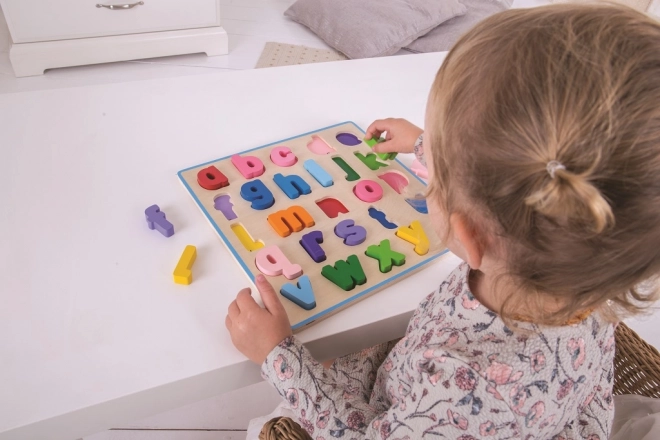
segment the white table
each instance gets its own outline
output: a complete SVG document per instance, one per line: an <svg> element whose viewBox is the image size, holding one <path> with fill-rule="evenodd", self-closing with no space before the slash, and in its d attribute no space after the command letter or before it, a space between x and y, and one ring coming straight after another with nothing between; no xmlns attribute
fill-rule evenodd
<svg viewBox="0 0 660 440"><path fill-rule="evenodd" d="M400 116L421 124L427 93L443 54L428 54L155 80L0 95L0 411L0 440L69 440L260 381L258 369L233 348L223 324L226 310L237 291L249 284L175 176L178 169L349 119L364 127L377 117ZM334 357L401 335L413 308L459 263L455 256L446 255L419 273L300 333L318 359ZM181 286L172 283L172 270L186 244L199 246L193 285ZM143 210L157 202L177 228L169 240L146 227ZM641 335L658 345L650 327Z"/></svg>
<svg viewBox="0 0 660 440"><path fill-rule="evenodd" d="M350 119L365 128L374 118L401 115L421 125L427 92L443 55L433 54L272 69L0 95L0 281L0 440L69 440L168 409L174 408L259 381L258 369L233 348L223 323L227 307L239 289L249 284L175 176L181 168ZM432 290L458 262L449 254L414 276L300 333L318 358L332 357L401 335L412 311L423 296ZM172 270L187 243L199 247L192 286L173 284ZM166 238L147 228L143 209L156 202L177 228L174 237Z"/></svg>

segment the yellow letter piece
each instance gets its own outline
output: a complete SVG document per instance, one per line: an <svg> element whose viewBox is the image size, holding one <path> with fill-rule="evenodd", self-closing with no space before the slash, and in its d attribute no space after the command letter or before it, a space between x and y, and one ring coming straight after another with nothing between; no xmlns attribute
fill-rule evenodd
<svg viewBox="0 0 660 440"><path fill-rule="evenodd" d="M192 283L192 271L191 269L196 259L196 247L192 245L187 245L183 252L175 269L173 274L174 278L174 282L178 284L188 285Z"/></svg>
<svg viewBox="0 0 660 440"><path fill-rule="evenodd" d="M429 250L429 241L425 233L421 224L418 220L414 220L409 227L405 226L399 227L396 232L396 236L406 241L415 245L414 251L419 255L425 255Z"/></svg>

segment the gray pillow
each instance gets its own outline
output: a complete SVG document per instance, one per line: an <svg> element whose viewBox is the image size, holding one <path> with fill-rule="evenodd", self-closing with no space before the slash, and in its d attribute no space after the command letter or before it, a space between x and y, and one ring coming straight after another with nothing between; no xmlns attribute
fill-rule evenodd
<svg viewBox="0 0 660 440"><path fill-rule="evenodd" d="M507 0L462 0L462 2L467 8L467 13L461 16L456 17L440 25L420 38L407 45L404 49L414 52L421 53L443 51L449 50L460 37L482 20L489 16L507 9L509 5Z"/></svg>
<svg viewBox="0 0 660 440"><path fill-rule="evenodd" d="M287 17L308 27L329 45L352 59L391 55L440 24L466 12L466 7L457 0L298 0L284 13Z"/></svg>

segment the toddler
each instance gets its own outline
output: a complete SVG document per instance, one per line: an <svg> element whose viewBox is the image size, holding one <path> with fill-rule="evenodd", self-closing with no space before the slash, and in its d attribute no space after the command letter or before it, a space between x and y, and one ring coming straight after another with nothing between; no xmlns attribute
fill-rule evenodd
<svg viewBox="0 0 660 440"><path fill-rule="evenodd" d="M337 359L325 369L293 335L277 294L262 276L256 279L266 309L259 307L245 288L230 306L226 322L235 346L262 367L262 374L290 404L300 423L316 440L335 438L356 439L608 439L613 413L614 324L625 314L638 312L658 295L656 282L660 267L660 24L624 6L564 5L507 11L485 20L458 41L441 66L429 95L424 132L405 120L378 120L368 128L367 137L386 135L386 141L376 147L379 152L415 152L429 172L428 207L437 235L464 262L416 308L403 339Z"/></svg>

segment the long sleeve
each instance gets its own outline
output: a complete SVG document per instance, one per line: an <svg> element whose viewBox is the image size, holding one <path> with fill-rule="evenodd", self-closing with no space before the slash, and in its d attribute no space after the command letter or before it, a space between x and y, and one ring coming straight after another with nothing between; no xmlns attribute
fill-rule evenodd
<svg viewBox="0 0 660 440"><path fill-rule="evenodd" d="M377 345L336 359L330 368L332 374L338 386L342 387L344 390L353 395L361 395L365 401L369 401L371 395L373 390L378 370L398 340L395 340Z"/></svg>
<svg viewBox="0 0 660 440"><path fill-rule="evenodd" d="M604 440L608 437L612 421L612 362L614 354L614 326L595 313L578 323L564 326L542 327L529 323L517 322L520 332L513 332L497 314L482 306L469 290L469 266L462 264L432 293L423 300L411 318L405 337L394 346L382 361L385 351L382 346L341 359L326 371L294 337L288 338L272 350L262 366L262 374L290 404L300 424L317 440L333 438L399 440L434 438L460 440L521 438L527 440Z"/></svg>
<svg viewBox="0 0 660 440"><path fill-rule="evenodd" d="M411 166L411 170L419 177L423 179L428 179L428 170L425 157L424 158L423 143L423 134L419 136L414 145L413 151L416 158L413 162Z"/></svg>
<svg viewBox="0 0 660 440"><path fill-rule="evenodd" d="M401 383L397 390L386 390L389 397L389 408L380 410L366 401L361 393L355 393L341 385L341 369L325 370L295 338L286 339L271 352L262 367L262 375L288 400L300 423L314 438L387 439L397 439L445 436L452 439L469 440L497 433L503 437L514 435L516 431L515 419L506 404L488 391L488 383L462 361L447 356L445 351L437 355L431 350L422 350L408 354L409 361L417 365L414 371L409 371L409 380ZM387 374L391 365L386 361L382 366L382 374Z"/></svg>
<svg viewBox="0 0 660 440"><path fill-rule="evenodd" d="M424 156L423 146L423 140L424 134L421 134L417 139L414 145L414 147L413 151L417 160L425 167L427 167L426 160Z"/></svg>

